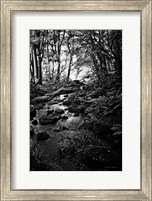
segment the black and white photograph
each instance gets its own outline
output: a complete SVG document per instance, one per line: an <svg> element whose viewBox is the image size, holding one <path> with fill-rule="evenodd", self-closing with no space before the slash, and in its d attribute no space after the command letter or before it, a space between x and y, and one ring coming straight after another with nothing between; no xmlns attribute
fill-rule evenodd
<svg viewBox="0 0 152 201"><path fill-rule="evenodd" d="M30 151L30 171L122 171L122 77L122 30L107 30L103 29L97 30L74 30L70 29L64 30L49 29L43 30L29 30L29 66L30 72L29 76L30 88L30 123L29 127L30 131L29 141Z"/></svg>

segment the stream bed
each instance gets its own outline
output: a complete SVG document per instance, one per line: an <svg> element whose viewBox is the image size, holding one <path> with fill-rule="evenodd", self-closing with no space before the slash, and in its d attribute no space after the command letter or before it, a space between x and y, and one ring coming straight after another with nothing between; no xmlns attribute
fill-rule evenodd
<svg viewBox="0 0 152 201"><path fill-rule="evenodd" d="M45 96L41 97L45 102L39 104L35 111L33 105L31 105L32 111L30 118L31 118L30 125L30 170L33 171L97 171L121 170L121 155L119 153L121 149L121 138L113 136L111 128L107 123L93 119L93 105L90 111L90 104L96 104L96 100L102 100L102 97L93 98L89 97L86 99L80 92L74 93L73 90L68 90L67 94L58 94L55 91L55 97L49 98Z"/></svg>
<svg viewBox="0 0 152 201"><path fill-rule="evenodd" d="M34 165L30 168L34 170L34 169L47 170L45 169L52 170L69 170L69 168L75 170L81 168L76 167L78 162L75 159L73 154L75 150L73 145L79 136L81 133L79 130L80 126L82 126L85 120L85 115L81 113L73 113L69 112L68 107L62 104L64 100L65 102L68 94L58 96L52 100L51 99L51 104L47 103L44 105L42 109L36 110L36 115L31 121L31 127L34 131L35 135L31 137L30 141L32 153L33 155L37 155L39 163ZM36 125L32 124L37 121ZM32 162L31 166L34 163ZM34 152L37 151L37 153ZM72 152L72 157L71 155Z"/></svg>

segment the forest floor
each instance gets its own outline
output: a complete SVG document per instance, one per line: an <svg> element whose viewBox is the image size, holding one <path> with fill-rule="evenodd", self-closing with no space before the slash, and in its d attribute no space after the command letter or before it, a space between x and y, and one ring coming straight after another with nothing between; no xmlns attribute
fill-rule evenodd
<svg viewBox="0 0 152 201"><path fill-rule="evenodd" d="M84 84L83 82L76 80L65 84L62 82L46 82L41 85L31 86L30 93L30 171L91 171L95 170L106 171L118 171L122 170L122 103L121 80L116 80L116 78L109 79L108 85L105 84L101 87L96 87L92 84Z"/></svg>

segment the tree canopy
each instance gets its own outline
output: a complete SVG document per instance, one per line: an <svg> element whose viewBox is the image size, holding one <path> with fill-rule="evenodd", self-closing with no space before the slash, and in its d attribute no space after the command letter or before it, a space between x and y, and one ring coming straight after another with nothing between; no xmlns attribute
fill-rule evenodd
<svg viewBox="0 0 152 201"><path fill-rule="evenodd" d="M67 82L71 79L86 79L90 77L96 81L101 86L104 77L108 74L116 74L121 78L122 66L122 30L30 30L30 64L31 82L38 82L42 85L42 80L48 79L49 80L55 80L59 81L63 79L67 81Z"/></svg>

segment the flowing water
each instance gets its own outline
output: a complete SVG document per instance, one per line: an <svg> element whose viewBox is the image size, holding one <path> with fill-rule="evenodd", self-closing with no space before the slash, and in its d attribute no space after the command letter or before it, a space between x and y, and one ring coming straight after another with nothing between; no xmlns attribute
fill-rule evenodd
<svg viewBox="0 0 152 201"><path fill-rule="evenodd" d="M57 101L57 103L53 104L46 103L43 108L44 109L37 110L37 114L35 118L33 119L37 119L39 123L39 118L45 116L47 117L48 110L51 110L56 111L59 109L64 110L64 113L59 115L61 118L54 124L48 124L44 125L38 124L39 125L33 127L35 127L35 134L41 133L43 134L44 132L48 134L50 138L46 140L42 141L35 141L36 137L31 139L31 147L37 146L37 150L40 150L40 156L43 156L41 160L45 160L46 163L52 165L55 170L67 170L70 168L74 169L75 165L73 161L74 159L63 156L63 153L60 152L64 152L69 146L71 151L72 149L72 138L80 134L79 128L84 122L85 118L83 114L79 114L79 116L75 116L75 114L68 111L68 107L63 105L63 101L68 99L64 96L66 95L61 95L52 100L53 101ZM66 117L67 118L62 118L62 117Z"/></svg>

